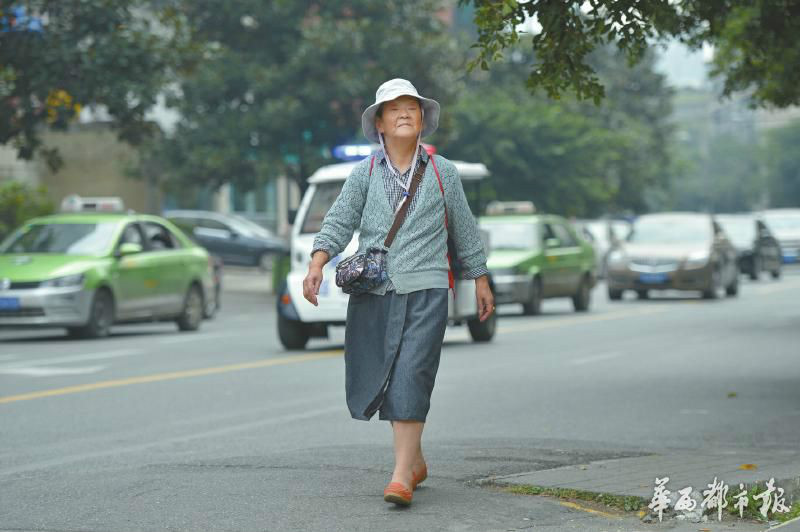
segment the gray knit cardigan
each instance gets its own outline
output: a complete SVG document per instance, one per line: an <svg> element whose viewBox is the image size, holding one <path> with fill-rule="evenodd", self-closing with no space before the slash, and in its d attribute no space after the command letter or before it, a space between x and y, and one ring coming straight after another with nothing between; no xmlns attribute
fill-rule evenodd
<svg viewBox="0 0 800 532"><path fill-rule="evenodd" d="M433 155L445 192L443 199L432 162L428 164L416 195L414 208L410 210L388 253L387 271L392 284L398 293L402 294L430 288L448 288L447 238L444 209L446 203L449 228L463 272L461 276L468 279L476 278L487 273L486 254L475 219L469 208L460 178L454 165L444 157ZM324 218L320 231L315 238L312 253L324 249L332 259L340 254L351 240L355 230L359 229L359 253L370 247L381 247L395 218L383 184L382 168L369 157L356 165L347 179L340 194ZM372 292L381 295L386 292L386 283ZM374 165L370 176L370 164Z"/></svg>

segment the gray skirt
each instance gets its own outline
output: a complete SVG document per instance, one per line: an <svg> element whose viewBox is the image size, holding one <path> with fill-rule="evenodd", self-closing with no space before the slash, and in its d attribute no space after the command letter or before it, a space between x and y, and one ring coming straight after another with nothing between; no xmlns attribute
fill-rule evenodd
<svg viewBox="0 0 800 532"><path fill-rule="evenodd" d="M368 294L350 296L347 313L345 340L346 388L347 404L353 419L368 420L379 410L379 419L425 421L430 405L430 400L439 364L442 344L447 323L448 305L447 288L433 288L402 294L390 291L383 295Z"/></svg>

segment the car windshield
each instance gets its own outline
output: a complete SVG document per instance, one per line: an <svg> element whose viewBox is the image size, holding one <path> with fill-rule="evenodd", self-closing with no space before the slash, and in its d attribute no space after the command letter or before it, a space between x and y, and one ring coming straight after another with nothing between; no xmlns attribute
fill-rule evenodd
<svg viewBox="0 0 800 532"><path fill-rule="evenodd" d="M118 223L114 222L102 222L98 223L68 223L34 224L23 227L6 239L0 247L0 253L44 253L78 255L97 255L107 252L110 248Z"/></svg>
<svg viewBox="0 0 800 532"><path fill-rule="evenodd" d="M711 224L705 220L699 219L675 218L645 219L636 222L628 236L627 241L631 243L652 244L661 244L704 243L712 240Z"/></svg>
<svg viewBox="0 0 800 532"><path fill-rule="evenodd" d="M316 233L320 231L324 217L338 196L345 182L343 181L320 183L315 185L315 189L305 216L301 223L301 233Z"/></svg>
<svg viewBox="0 0 800 532"><path fill-rule="evenodd" d="M537 226L535 223L493 222L485 222L481 224L481 228L489 232L489 239L490 245L492 250L513 249L533 251L538 250Z"/></svg>
<svg viewBox="0 0 800 532"><path fill-rule="evenodd" d="M765 218L770 228L775 231L800 230L800 214L766 214Z"/></svg>
<svg viewBox="0 0 800 532"><path fill-rule="evenodd" d="M751 246L756 236L755 220L748 218L718 218L718 221L733 243L738 246Z"/></svg>

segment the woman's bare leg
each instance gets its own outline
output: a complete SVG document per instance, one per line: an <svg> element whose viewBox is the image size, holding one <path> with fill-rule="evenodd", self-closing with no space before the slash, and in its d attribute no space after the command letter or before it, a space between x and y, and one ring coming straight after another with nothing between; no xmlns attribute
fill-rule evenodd
<svg viewBox="0 0 800 532"><path fill-rule="evenodd" d="M395 467L391 482L400 482L409 488L413 488L413 477L412 472L419 473L423 468L425 463L421 448L421 438L425 423L417 421L392 421L394 437L395 461Z"/></svg>

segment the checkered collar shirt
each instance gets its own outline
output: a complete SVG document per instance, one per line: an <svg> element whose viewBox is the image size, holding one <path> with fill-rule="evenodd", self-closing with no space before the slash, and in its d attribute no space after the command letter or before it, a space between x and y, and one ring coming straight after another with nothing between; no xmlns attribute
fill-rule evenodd
<svg viewBox="0 0 800 532"><path fill-rule="evenodd" d="M390 206L393 212L397 209L398 204L402 197L405 190L400 182L408 182L412 165L403 173L398 177L390 170L388 158L381 148L375 153L376 161L376 167L381 174L387 197L389 198ZM420 165L427 163L429 157L427 152L422 146L419 151L418 160L417 164ZM418 196L415 194L407 212L411 212L416 204Z"/></svg>

